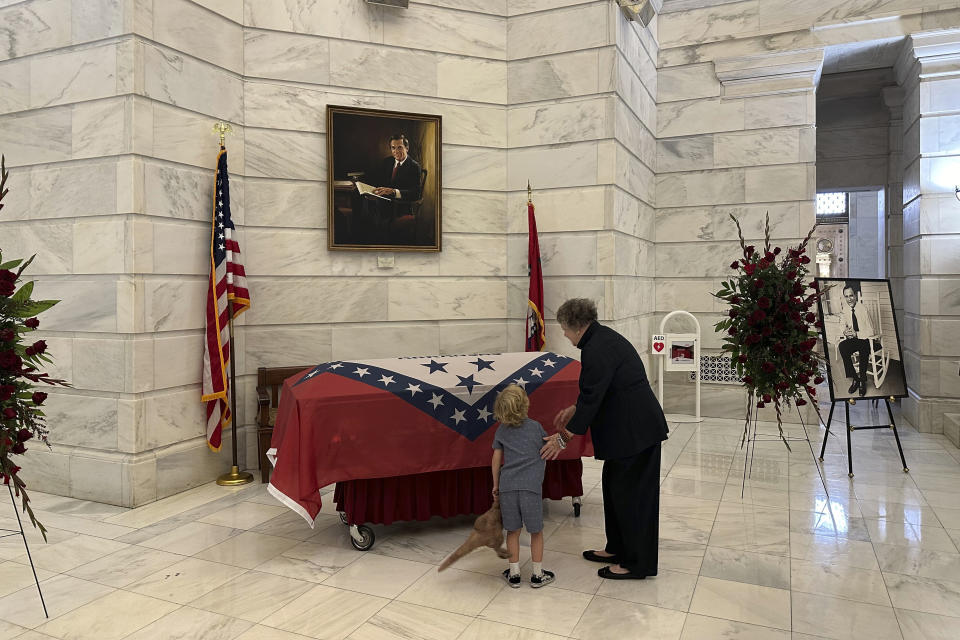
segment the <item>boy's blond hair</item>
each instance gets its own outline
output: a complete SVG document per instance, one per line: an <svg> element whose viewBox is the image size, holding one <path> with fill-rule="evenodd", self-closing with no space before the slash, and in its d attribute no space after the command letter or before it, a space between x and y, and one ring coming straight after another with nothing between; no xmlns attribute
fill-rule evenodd
<svg viewBox="0 0 960 640"><path fill-rule="evenodd" d="M523 388L512 383L499 393L495 401L493 414L496 420L510 426L520 426L528 416L529 399Z"/></svg>

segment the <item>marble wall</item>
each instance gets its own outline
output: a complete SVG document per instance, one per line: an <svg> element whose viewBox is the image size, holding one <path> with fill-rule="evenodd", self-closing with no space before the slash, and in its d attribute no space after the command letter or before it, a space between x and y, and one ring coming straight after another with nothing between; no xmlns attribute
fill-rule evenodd
<svg viewBox="0 0 960 640"><path fill-rule="evenodd" d="M40 294L65 300L44 317L43 330L57 359L56 373L73 381L75 388L50 395L51 452L35 452L26 480L39 489L124 505L141 504L210 480L229 464L229 440L221 455L207 451L199 392L206 268L204 256L216 146L210 127L221 118L234 128L228 140L233 207L254 305L236 324L241 465L255 461L252 431L256 367L305 364L335 359L522 349L526 290L526 182L534 186L545 280L549 348L573 354L552 318L566 296L588 296L598 300L601 317L643 343L653 304L653 230L657 45L652 31L629 24L607 0L565 2L448 0L416 2L404 10L369 5L363 0L29 0L0 3L0 30L9 44L0 50L0 147L12 168L11 199L2 224L5 251L40 254L34 268ZM379 268L376 253L326 251L325 105L341 104L439 114L444 117L443 253L396 253L393 268Z"/></svg>

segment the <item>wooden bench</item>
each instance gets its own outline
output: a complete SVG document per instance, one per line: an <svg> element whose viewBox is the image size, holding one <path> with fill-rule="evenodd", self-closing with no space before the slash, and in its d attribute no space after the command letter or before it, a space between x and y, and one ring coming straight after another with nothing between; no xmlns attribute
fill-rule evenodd
<svg viewBox="0 0 960 640"><path fill-rule="evenodd" d="M310 367L300 366L298 367L258 367L256 388L258 408L256 420L259 457L259 465L261 472L261 483L268 483L272 466L266 457L266 453L270 446L280 398L280 393L284 380Z"/></svg>

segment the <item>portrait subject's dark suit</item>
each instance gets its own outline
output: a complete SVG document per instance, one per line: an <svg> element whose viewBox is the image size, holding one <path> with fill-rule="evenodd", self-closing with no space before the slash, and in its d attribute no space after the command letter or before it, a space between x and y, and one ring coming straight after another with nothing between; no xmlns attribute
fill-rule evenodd
<svg viewBox="0 0 960 640"><path fill-rule="evenodd" d="M421 177L421 166L409 156L398 166L395 176L393 171L396 161L392 156L385 159L380 163L373 186L394 188L400 191L400 197L397 201L396 208L396 214L403 215L410 213L411 208L409 203L420 199L421 195L420 181Z"/></svg>

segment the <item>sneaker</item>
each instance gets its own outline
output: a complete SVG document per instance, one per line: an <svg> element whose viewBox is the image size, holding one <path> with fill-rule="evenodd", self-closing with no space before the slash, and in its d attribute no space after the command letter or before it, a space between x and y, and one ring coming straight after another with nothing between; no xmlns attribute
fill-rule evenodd
<svg viewBox="0 0 960 640"><path fill-rule="evenodd" d="M511 576L508 569L505 569L502 574L504 578L507 582L512 588L519 588L521 585L521 578L519 574Z"/></svg>
<svg viewBox="0 0 960 640"><path fill-rule="evenodd" d="M552 571L543 570L541 576L532 575L530 580L531 584L531 587L536 588L542 587L554 581L555 579L555 575Z"/></svg>

